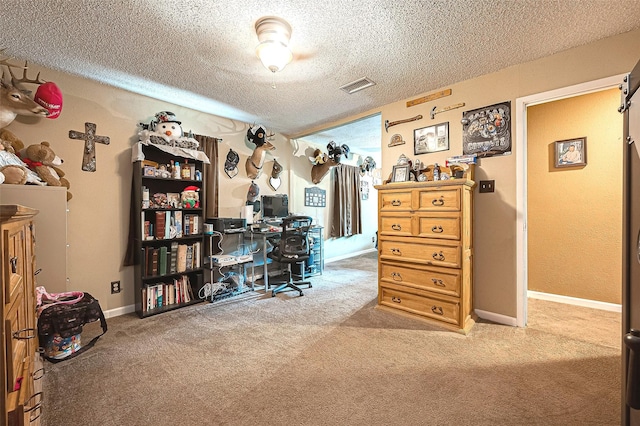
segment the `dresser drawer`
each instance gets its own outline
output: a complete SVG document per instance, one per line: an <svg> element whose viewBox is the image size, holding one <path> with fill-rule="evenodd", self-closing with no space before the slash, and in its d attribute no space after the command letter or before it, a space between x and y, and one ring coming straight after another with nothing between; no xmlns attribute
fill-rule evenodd
<svg viewBox="0 0 640 426"><path fill-rule="evenodd" d="M397 286L381 284L379 291L379 304L388 307L423 316L451 324L459 325L459 316L460 310L459 303L440 299L436 297L432 297L424 292L412 291L408 288Z"/></svg>
<svg viewBox="0 0 640 426"><path fill-rule="evenodd" d="M459 270L455 269L431 267L422 265L409 264L409 265L381 262L380 265L380 280L384 282L445 294L456 297L460 297L460 291L461 275Z"/></svg>
<svg viewBox="0 0 640 426"><path fill-rule="evenodd" d="M461 189L458 187L445 188L425 189L418 191L417 195L418 199L417 210L422 211L461 211Z"/></svg>
<svg viewBox="0 0 640 426"><path fill-rule="evenodd" d="M422 237L456 240L460 240L461 232L460 217L451 215L447 216L421 216L416 216L417 224L417 236Z"/></svg>
<svg viewBox="0 0 640 426"><path fill-rule="evenodd" d="M456 268L461 268L461 249L459 244L448 242L449 245L442 244L445 242L431 243L425 239L424 242L406 242L394 240L389 240L381 238L379 242L379 252L381 260L410 262Z"/></svg>
<svg viewBox="0 0 640 426"><path fill-rule="evenodd" d="M379 193L380 201L380 212L389 211L411 211L411 205L412 195L411 191L406 190L404 191L387 191Z"/></svg>
<svg viewBox="0 0 640 426"><path fill-rule="evenodd" d="M410 216L391 215L387 213L388 214L381 214L380 219L380 227L379 231L381 235L410 236L412 236L412 217Z"/></svg>
<svg viewBox="0 0 640 426"><path fill-rule="evenodd" d="M23 285L23 279L25 272L25 263L26 259L24 246L25 240L24 227L4 230L2 234L4 251L2 255L3 269L4 274L3 279L5 286L5 304L11 304Z"/></svg>

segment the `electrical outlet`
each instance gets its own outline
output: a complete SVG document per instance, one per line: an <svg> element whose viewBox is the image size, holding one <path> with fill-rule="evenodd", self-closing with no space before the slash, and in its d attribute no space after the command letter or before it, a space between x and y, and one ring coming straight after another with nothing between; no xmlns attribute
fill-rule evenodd
<svg viewBox="0 0 640 426"><path fill-rule="evenodd" d="M121 293L120 292L121 290L120 281L112 281L111 284L111 294Z"/></svg>
<svg viewBox="0 0 640 426"><path fill-rule="evenodd" d="M481 180L479 183L479 192L481 193L485 193L494 192L495 188L495 181L493 180Z"/></svg>

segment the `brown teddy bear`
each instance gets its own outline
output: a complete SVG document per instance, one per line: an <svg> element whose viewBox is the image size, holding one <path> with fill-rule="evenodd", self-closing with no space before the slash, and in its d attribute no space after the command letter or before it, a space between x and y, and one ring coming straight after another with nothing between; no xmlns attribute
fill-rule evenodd
<svg viewBox="0 0 640 426"><path fill-rule="evenodd" d="M14 134L8 130L3 128L4 129L0 129L0 142L4 147L5 151L15 154L19 153L24 147L24 143Z"/></svg>
<svg viewBox="0 0 640 426"><path fill-rule="evenodd" d="M3 160L4 156L9 153L6 149L3 143L0 143L0 184L9 184L22 185L27 182L27 175L28 171L26 167L15 164L10 164Z"/></svg>
<svg viewBox="0 0 640 426"><path fill-rule="evenodd" d="M27 147L23 152L22 159L28 165L31 170L35 171L38 175L47 185L54 186L63 186L69 189L71 184L64 177L65 173L57 166L61 165L64 161L58 157L50 146L49 142L44 141L39 144L34 144ZM67 190L67 201L72 198L72 194Z"/></svg>

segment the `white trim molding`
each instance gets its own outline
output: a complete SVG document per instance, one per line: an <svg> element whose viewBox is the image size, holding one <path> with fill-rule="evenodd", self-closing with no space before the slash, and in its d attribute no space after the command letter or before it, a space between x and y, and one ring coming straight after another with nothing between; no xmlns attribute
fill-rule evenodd
<svg viewBox="0 0 640 426"><path fill-rule="evenodd" d="M487 311L480 310L476 309L475 312L478 317L482 319L491 321L495 323L516 327L517 325L516 318L508 316Z"/></svg>
<svg viewBox="0 0 640 426"><path fill-rule="evenodd" d="M330 258L325 258L324 262L326 263L324 264L331 263L337 261L342 260L361 255L373 252L377 252L377 248L369 248L371 249L367 249L338 256Z"/></svg>
<svg viewBox="0 0 640 426"><path fill-rule="evenodd" d="M104 314L105 318L110 318L135 312L135 305L129 305L122 307L113 309L105 311L104 310Z"/></svg>
<svg viewBox="0 0 640 426"><path fill-rule="evenodd" d="M611 303L573 297L533 291L529 290L528 295L529 298L537 299L567 304L585 307L602 310L621 313L622 309L620 304Z"/></svg>

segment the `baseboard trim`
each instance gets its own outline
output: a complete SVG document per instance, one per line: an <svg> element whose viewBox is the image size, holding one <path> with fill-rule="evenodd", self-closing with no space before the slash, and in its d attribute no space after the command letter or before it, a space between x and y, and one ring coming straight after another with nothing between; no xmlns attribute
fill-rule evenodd
<svg viewBox="0 0 640 426"><path fill-rule="evenodd" d="M367 249L355 252L350 253L343 255L330 258L325 258L325 264L330 263L337 261L346 259L364 254L370 253L373 252L377 252L377 248L369 248L371 249Z"/></svg>
<svg viewBox="0 0 640 426"><path fill-rule="evenodd" d="M104 314L105 318L110 318L135 312L135 305L129 305L123 307L112 309L105 311L104 310Z"/></svg>
<svg viewBox="0 0 640 426"><path fill-rule="evenodd" d="M529 290L526 295L531 298L556 302L585 307L614 312L622 313L621 305L617 304L592 300L553 294L534 291Z"/></svg>
<svg viewBox="0 0 640 426"><path fill-rule="evenodd" d="M515 317L510 317L505 315L499 314L492 312L475 309L474 311L478 317L487 320L500 324L516 327L517 325L517 321Z"/></svg>

